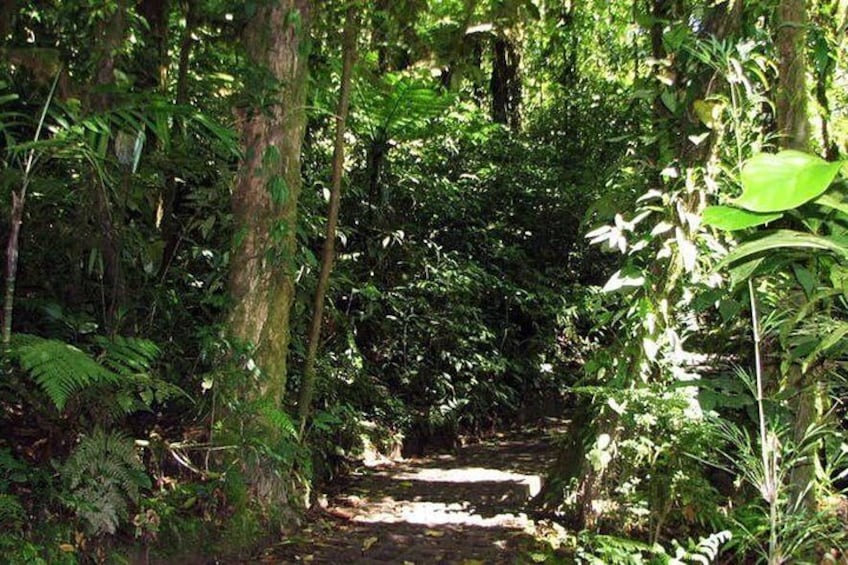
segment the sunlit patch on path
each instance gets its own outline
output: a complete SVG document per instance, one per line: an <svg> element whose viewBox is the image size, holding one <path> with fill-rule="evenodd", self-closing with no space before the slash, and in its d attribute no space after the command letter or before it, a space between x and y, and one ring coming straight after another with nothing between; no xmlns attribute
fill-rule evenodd
<svg viewBox="0 0 848 565"><path fill-rule="evenodd" d="M327 500L322 511L315 514L300 539L287 540L269 549L263 557L263 562L362 563L522 563L521 550L533 544L534 523L526 513L527 502L541 490L543 474L552 456L546 434L501 435L487 442L462 448L456 455L440 455L372 468L363 468L352 476L341 492Z"/></svg>

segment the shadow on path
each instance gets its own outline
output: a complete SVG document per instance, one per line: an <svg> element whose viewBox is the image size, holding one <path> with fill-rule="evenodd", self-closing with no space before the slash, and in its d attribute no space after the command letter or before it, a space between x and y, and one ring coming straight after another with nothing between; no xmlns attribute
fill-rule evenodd
<svg viewBox="0 0 848 565"><path fill-rule="evenodd" d="M541 477L553 456L548 434L538 431L500 434L488 441L462 448L456 455L437 455L356 471L322 507L312 512L309 521L299 535L267 549L258 560L263 563L297 563L350 564L355 563L442 564L519 563L532 562L521 556L535 544L533 521L524 513L526 504L541 488Z"/></svg>

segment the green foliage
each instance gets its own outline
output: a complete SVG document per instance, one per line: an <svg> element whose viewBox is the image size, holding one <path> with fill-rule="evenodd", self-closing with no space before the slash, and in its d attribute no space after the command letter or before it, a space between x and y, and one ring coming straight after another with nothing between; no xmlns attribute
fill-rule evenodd
<svg viewBox="0 0 848 565"><path fill-rule="evenodd" d="M777 214L773 213L767 214L757 213L742 209L723 205L717 205L706 208L703 212L703 221L705 225L712 226L724 230L733 231L762 225L781 218L783 214Z"/></svg>
<svg viewBox="0 0 848 565"><path fill-rule="evenodd" d="M416 0L359 4L364 25L348 143L339 251L322 337L316 416L301 439L290 419L323 230L339 68L339 33L345 3L313 3L312 26L296 11L284 16L293 33L311 35L300 54L310 67L310 119L303 142L304 186L297 223L275 225L273 237L297 234L299 249L280 266L297 275L291 321L290 389L283 399L244 400L263 385L248 350L226 344L230 251L251 227L232 233L231 190L240 159L261 159L261 180L273 206L283 206L296 196L279 173L282 145L260 155L242 155L239 127L277 103L282 86L266 68L246 68L241 37L248 21L263 11L256 0L238 9L216 2L4 3L0 78L0 212L7 218L12 191L21 188L23 162L33 157L14 305L14 340L0 392L0 520L6 507L15 532L0 534L0 551L21 562L99 559L131 515L141 541L196 548L217 531L216 551L251 543L276 510L253 505L256 494L279 486L280 499L299 500L309 477L336 477L361 455L362 436L418 438L450 446L458 433L485 434L544 415L579 419L580 441L569 443L595 482L575 485L592 497L574 505L603 510L596 527L609 536L585 537L582 560L598 562L705 562L716 558L723 534L680 545L673 541L727 528L723 513L732 515L739 560L755 558L771 526L751 470L757 402L724 362L748 364L746 301L735 292L739 282L753 281L762 312L769 385L776 394L763 402L776 427L793 424L796 383L815 382L840 401L848 324L846 247L848 208L835 154L845 143L844 35L836 4L808 3L812 136L833 163L800 153L772 153L779 67L772 4L764 2L583 2ZM813 539L828 540L834 513L793 512L781 501L787 552L813 553ZM508 41L517 126L507 129L489 119L497 81L496 41ZM149 440L151 469L162 489L146 498L129 440L118 429ZM701 462L717 448L728 454L728 468L749 481L742 491L722 484ZM832 461L842 440L838 434L814 433L810 440ZM713 416L735 422L740 432L727 438L708 425ZM88 532L84 545L65 522L69 507ZM798 433L779 437L788 462ZM58 478L52 465L77 444ZM821 469L810 490L829 492ZM581 480L568 474L548 483L568 486ZM20 525L18 507L37 519ZM44 102L55 78L56 100ZM54 549L73 540L74 552ZM729 288L719 273L729 266Z"/></svg>
<svg viewBox="0 0 848 565"><path fill-rule="evenodd" d="M10 494L0 493L0 526L8 533L19 531L26 522L26 513L18 498Z"/></svg>
<svg viewBox="0 0 848 565"><path fill-rule="evenodd" d="M109 395L106 403L101 396L99 403L103 409L114 417L150 408L154 403L160 403L179 395L186 395L179 388L153 376L150 369L161 353L158 346L150 340L117 336L113 338L95 337L94 341L102 352L96 357L68 343L25 334L15 334L13 341L12 355L20 364L21 368L31 376L59 411L63 411L70 399L94 392Z"/></svg>
<svg viewBox="0 0 848 565"><path fill-rule="evenodd" d="M845 541L844 529L833 508L810 510L791 494L791 472L799 465L810 464L811 458L817 457L817 446L824 440L839 440L841 435L825 427L810 427L800 442L795 440L791 428L780 424L774 413L769 419L767 457L777 465L773 468L763 463L761 448L744 429L730 422L716 422L719 433L725 437L732 450L719 452L721 462L716 465L726 468L762 497L738 509L732 515L734 538L729 547L742 556L753 552L759 555L762 562L772 562L790 557L797 560L815 559L823 547L842 548ZM804 489L812 489L815 485L807 484Z"/></svg>
<svg viewBox="0 0 848 565"><path fill-rule="evenodd" d="M82 438L61 470L68 492L65 502L85 524L89 532L95 535L105 533L114 534L128 516L129 503L138 503L141 489L149 488L151 484L140 461L133 441L119 432L109 432L98 429L88 436Z"/></svg>
<svg viewBox="0 0 848 565"><path fill-rule="evenodd" d="M681 565L693 563L704 564L716 562L722 549L733 537L730 531L720 531L701 538L697 542L690 540L688 547L683 547L677 541L673 542L673 553L659 544L650 545L631 539L608 535L583 535L578 540L579 547L576 556L577 562L593 565L640 565L644 563L653 563L665 565Z"/></svg>
<svg viewBox="0 0 848 565"><path fill-rule="evenodd" d="M15 336L12 351L24 370L28 372L59 411L63 410L69 398L76 393L96 385L119 383L119 377L107 368L98 363L82 350L61 341L41 338L36 336L20 334Z"/></svg>
<svg viewBox="0 0 848 565"><path fill-rule="evenodd" d="M439 92L430 80L426 80L418 76L401 73L391 73L381 77L381 82L376 90L367 90L361 87L357 92L358 103L355 121L359 123L370 139L385 142L392 140L409 140L419 138L425 133L432 120L442 114L449 106L452 100L447 94Z"/></svg>
<svg viewBox="0 0 848 565"><path fill-rule="evenodd" d="M735 205L751 211L768 213L790 210L814 199L826 191L842 167L842 163L829 163L818 157L798 151L788 150L775 154L760 154L747 161L741 172L742 193L735 201Z"/></svg>

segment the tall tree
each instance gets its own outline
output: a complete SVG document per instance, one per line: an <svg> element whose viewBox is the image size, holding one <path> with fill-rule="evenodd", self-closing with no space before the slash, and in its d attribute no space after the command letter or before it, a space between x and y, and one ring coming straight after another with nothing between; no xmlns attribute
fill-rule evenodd
<svg viewBox="0 0 848 565"><path fill-rule="evenodd" d="M806 45L807 5L806 0L781 0L777 9L776 19L775 43L778 53L778 80L776 96L776 118L780 143L783 148L810 151L810 127L807 112L808 94L806 84ZM794 416L794 442L799 446L803 443L809 428L819 422L824 399L823 386L813 370L805 375L796 362L789 367L789 382L795 389L793 406ZM801 503L811 511L815 509L816 495L813 489L815 482L815 463L811 458L794 466L791 473L790 486L793 504Z"/></svg>
<svg viewBox="0 0 848 565"><path fill-rule="evenodd" d="M287 372L287 355L290 338L289 317L294 295L294 259L298 197L301 185L301 147L306 124L305 103L307 76L307 33L311 7L309 0L276 0L259 4L246 27L243 39L250 71L246 81L249 98L239 117L244 156L232 198L232 207L236 233L229 282L232 306L229 318L229 329L234 338L252 349L252 358L261 373L261 379L250 395L279 406L284 396Z"/></svg>
<svg viewBox="0 0 848 565"><path fill-rule="evenodd" d="M117 332L122 309L126 298L126 281L121 262L122 247L121 234L121 211L113 204L107 184L101 180L93 180L92 189L97 223L101 233L99 246L104 265L103 272L105 302L104 307L104 323L107 330L113 334ZM114 6L112 13L101 21L98 27L98 47L93 51L96 63L94 81L95 88L90 101L91 108L96 112L108 112L114 101L111 91L114 87L118 58L118 52L126 37L128 28L129 6L127 0L119 0Z"/></svg>
<svg viewBox="0 0 848 565"><path fill-rule="evenodd" d="M332 167L331 189L325 240L323 245L320 272L315 291L312 320L308 337L307 354L304 366L303 377L298 404L298 410L301 421L301 435L310 411L316 381L315 367L322 326L324 303L334 262L336 230L340 206L342 178L344 169L345 126L349 108L352 71L356 54L357 24L357 9L354 3L348 7L343 37L343 63L339 98L336 114L336 129Z"/></svg>

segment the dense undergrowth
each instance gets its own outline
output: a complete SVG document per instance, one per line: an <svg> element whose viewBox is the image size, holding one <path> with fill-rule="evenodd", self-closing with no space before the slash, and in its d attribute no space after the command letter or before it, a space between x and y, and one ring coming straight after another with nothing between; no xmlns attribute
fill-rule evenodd
<svg viewBox="0 0 848 565"><path fill-rule="evenodd" d="M11 563L105 562L193 554L245 558L269 535L292 532L319 485L342 474L368 450L415 455L549 416L571 420L538 506L574 532L552 541L551 558L589 563L694 562L753 559L771 563L839 558L844 541L844 399L846 215L838 157L846 142L843 2L812 2L802 10L811 25L802 39L780 35L794 26L790 2L585 2L353 2L360 26L336 259L322 322L317 391L303 428L294 416L307 353L311 305L320 269L340 73L339 33L348 3L328 3L285 16L293 37L308 37L302 55L310 67L303 148L295 157L276 149L252 156L245 123L272 114L288 85L254 63L240 39L272 2L231 9L216 2L115 1L88 6L15 2L0 6L0 120L2 233L9 234L0 412L0 554ZM298 223L274 222L257 259L292 284L284 394L266 395L262 345L233 334L234 260L254 225L240 223L235 200L252 161L263 176L269 211L294 203ZM809 87L787 82L786 57L799 61L808 56ZM294 158L303 167L301 190L273 172ZM828 159L789 153L757 160L788 145ZM789 109L808 134L800 137L785 118ZM289 236L297 242L291 254L279 243ZM258 304L256 317L277 305Z"/></svg>

